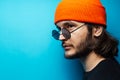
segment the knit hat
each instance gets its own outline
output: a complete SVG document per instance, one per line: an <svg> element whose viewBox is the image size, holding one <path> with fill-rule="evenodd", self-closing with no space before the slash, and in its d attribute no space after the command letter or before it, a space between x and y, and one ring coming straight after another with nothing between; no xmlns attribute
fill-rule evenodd
<svg viewBox="0 0 120 80"><path fill-rule="evenodd" d="M60 21L67 20L73 20L81 22L85 22L99 24L106 25L106 14L105 9L102 5L100 1L101 0L63 0L58 4L55 14L55 18L54 22L56 23Z"/></svg>

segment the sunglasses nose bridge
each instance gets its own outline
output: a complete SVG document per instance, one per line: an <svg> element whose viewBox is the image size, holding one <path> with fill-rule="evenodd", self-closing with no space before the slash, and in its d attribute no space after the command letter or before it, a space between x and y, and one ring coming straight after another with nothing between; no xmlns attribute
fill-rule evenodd
<svg viewBox="0 0 120 80"><path fill-rule="evenodd" d="M60 31L59 34L62 35L62 31Z"/></svg>

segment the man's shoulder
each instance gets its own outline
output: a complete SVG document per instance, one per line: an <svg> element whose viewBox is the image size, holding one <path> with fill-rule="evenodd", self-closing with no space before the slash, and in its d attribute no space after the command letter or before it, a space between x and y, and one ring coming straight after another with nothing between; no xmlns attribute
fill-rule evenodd
<svg viewBox="0 0 120 80"><path fill-rule="evenodd" d="M120 64L116 61L109 59L105 59L107 60L104 60L97 65L94 71L97 75L98 72L98 74L105 75L116 75L117 73L120 77ZM114 74L114 73L115 73L116 74Z"/></svg>
<svg viewBox="0 0 120 80"><path fill-rule="evenodd" d="M109 59L105 59L107 60L104 60L98 64L98 69L102 71L108 71L106 72L113 71L119 71L120 73L120 64L115 60Z"/></svg>
<svg viewBox="0 0 120 80"><path fill-rule="evenodd" d="M115 61L107 59L108 60L104 60L99 63L93 70L87 73L87 77L88 79L86 80L120 80L120 65Z"/></svg>

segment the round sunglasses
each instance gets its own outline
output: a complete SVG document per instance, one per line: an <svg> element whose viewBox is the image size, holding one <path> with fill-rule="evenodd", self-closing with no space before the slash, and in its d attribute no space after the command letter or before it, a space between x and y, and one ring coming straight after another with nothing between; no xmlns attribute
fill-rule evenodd
<svg viewBox="0 0 120 80"><path fill-rule="evenodd" d="M84 24L75 29L71 31L67 30L66 28L62 28L61 31L53 30L52 31L52 35L54 39L59 40L59 36L62 34L65 38L67 40L71 38L71 33L77 30L83 26L86 24Z"/></svg>

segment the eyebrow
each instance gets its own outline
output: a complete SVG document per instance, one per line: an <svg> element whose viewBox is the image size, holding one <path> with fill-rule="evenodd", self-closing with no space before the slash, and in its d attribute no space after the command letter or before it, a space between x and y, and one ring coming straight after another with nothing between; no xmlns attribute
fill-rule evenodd
<svg viewBox="0 0 120 80"><path fill-rule="evenodd" d="M62 24L63 27L68 25L72 23L66 22ZM60 26L56 25L56 27L59 31L61 29Z"/></svg>
<svg viewBox="0 0 120 80"><path fill-rule="evenodd" d="M67 22L64 24L62 25L67 26L69 25L78 26L78 24L74 22L70 21L68 22Z"/></svg>
<svg viewBox="0 0 120 80"><path fill-rule="evenodd" d="M72 23L67 22L63 24L63 26L67 26Z"/></svg>
<svg viewBox="0 0 120 80"><path fill-rule="evenodd" d="M76 24L70 21L67 21L63 23L62 26L66 26L70 24L75 25L76 25ZM57 27L60 31L60 25L59 27L56 23L56 29Z"/></svg>

